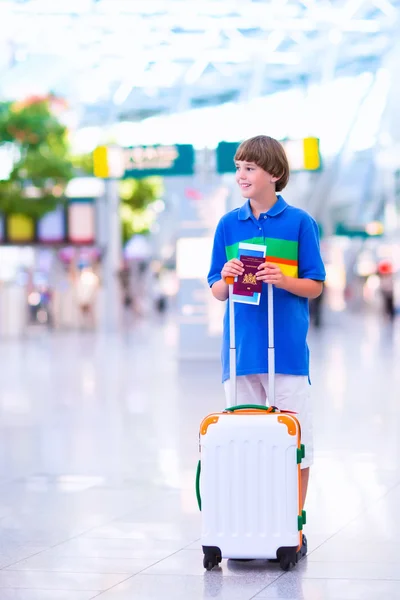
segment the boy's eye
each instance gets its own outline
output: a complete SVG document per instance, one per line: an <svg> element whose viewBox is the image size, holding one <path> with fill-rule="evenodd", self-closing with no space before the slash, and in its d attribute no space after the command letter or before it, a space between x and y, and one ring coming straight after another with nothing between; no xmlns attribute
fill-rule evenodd
<svg viewBox="0 0 400 600"><path fill-rule="evenodd" d="M244 167L247 171L252 171L256 169L253 167ZM235 165L235 167L236 171L240 170L241 167L239 165Z"/></svg>

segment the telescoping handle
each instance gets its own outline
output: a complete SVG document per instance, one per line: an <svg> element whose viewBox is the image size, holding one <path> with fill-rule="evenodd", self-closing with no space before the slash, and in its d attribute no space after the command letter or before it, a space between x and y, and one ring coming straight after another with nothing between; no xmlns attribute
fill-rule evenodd
<svg viewBox="0 0 400 600"><path fill-rule="evenodd" d="M229 389L230 393L230 407L237 406L237 386L236 363L235 321L235 309L233 297L233 291L234 277L227 277L226 282L229 287L229 315L230 337L230 385ZM273 285L268 283L268 375L268 403L271 407L275 405L275 357L274 334L274 318L273 309L274 305L273 294Z"/></svg>
<svg viewBox="0 0 400 600"><path fill-rule="evenodd" d="M229 335L230 343L230 379L229 384L230 406L237 406L237 392L236 369L236 353L235 330L235 319L233 295L233 291L234 277L227 277L226 282L229 287L229 315L230 337Z"/></svg>
<svg viewBox="0 0 400 600"><path fill-rule="evenodd" d="M275 357L274 334L274 312L273 314L274 307L273 288L273 284L268 284L268 403L271 407L275 405Z"/></svg>

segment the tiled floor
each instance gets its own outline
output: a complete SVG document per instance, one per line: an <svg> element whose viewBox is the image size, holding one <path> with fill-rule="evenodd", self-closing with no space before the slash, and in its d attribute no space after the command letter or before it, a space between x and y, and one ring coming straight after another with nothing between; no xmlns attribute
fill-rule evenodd
<svg viewBox="0 0 400 600"><path fill-rule="evenodd" d="M392 329L377 318L345 315L334 318L321 332L311 332L313 396L315 407L316 461L307 505L309 557L286 575L275 565L260 561L248 563L223 562L221 569L205 574L199 542L200 521L194 490L194 473L198 455L198 427L202 416L224 406L218 365L213 362L179 364L175 359L176 328L172 321L150 325L144 324L118 337L84 335L34 335L25 342L0 342L0 600L128 600L172 600L276 598L283 600L390 600L400 598L400 554L397 543L400 525L400 323Z"/></svg>

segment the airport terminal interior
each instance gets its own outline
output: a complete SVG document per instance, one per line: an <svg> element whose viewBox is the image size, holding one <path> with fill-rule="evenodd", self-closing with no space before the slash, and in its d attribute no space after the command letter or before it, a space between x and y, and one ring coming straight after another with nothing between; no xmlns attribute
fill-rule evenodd
<svg viewBox="0 0 400 600"><path fill-rule="evenodd" d="M400 596L400 276L400 1L394 0L54 0L0 0L0 600L270 600L398 600ZM229 457L229 468L216 467L213 493L226 499L215 510L215 540L242 538L243 560L250 557L253 538L262 544L262 525L267 519L277 538L286 534L275 525L285 513L298 541L305 534L308 553L286 569L270 555L242 561L221 546L222 561L208 567L203 548L214 507L209 504L205 437L230 419L292 419L288 416L244 414L224 420L227 404L220 370L224 315L228 302L214 299L207 280L215 231L222 216L245 202L235 180L235 154L242 141L260 134L280 140L290 166L290 182L281 193L286 202L309 213L315 221L326 274L322 295L309 301L310 388L313 417L314 457L305 507L299 507L300 438L286 452L285 486L294 472L295 504L261 481L257 488L275 496L275 510L264 510L256 491L243 516L243 524L262 516L258 529L226 531L227 514L240 514L241 496L222 484L243 475L243 498L250 497L250 457L242 474L238 453ZM280 466L269 463L264 470L278 482ZM217 413L204 429L204 418Z"/></svg>

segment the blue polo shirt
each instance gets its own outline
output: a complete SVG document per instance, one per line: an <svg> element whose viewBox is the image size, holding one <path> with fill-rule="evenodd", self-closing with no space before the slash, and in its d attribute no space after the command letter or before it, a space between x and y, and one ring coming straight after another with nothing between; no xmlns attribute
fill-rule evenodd
<svg viewBox="0 0 400 600"><path fill-rule="evenodd" d="M288 205L282 197L278 195L276 204L267 212L261 214L257 220L251 210L250 201L226 214L219 222L215 235L208 281L210 286L221 279L221 272L225 263L232 258L239 258L239 243L243 242L267 246L267 261L275 263L288 276L325 281L325 271L320 252L318 226L314 219L306 212L298 208ZM308 300L278 288L274 288L274 311L275 357L276 373L309 376L309 351L306 339L309 325L309 311ZM235 326L237 357L237 375L268 373L268 316L267 285L263 283L263 289L259 305L235 303ZM222 355L222 381L229 379L229 304L227 301L224 319Z"/></svg>

